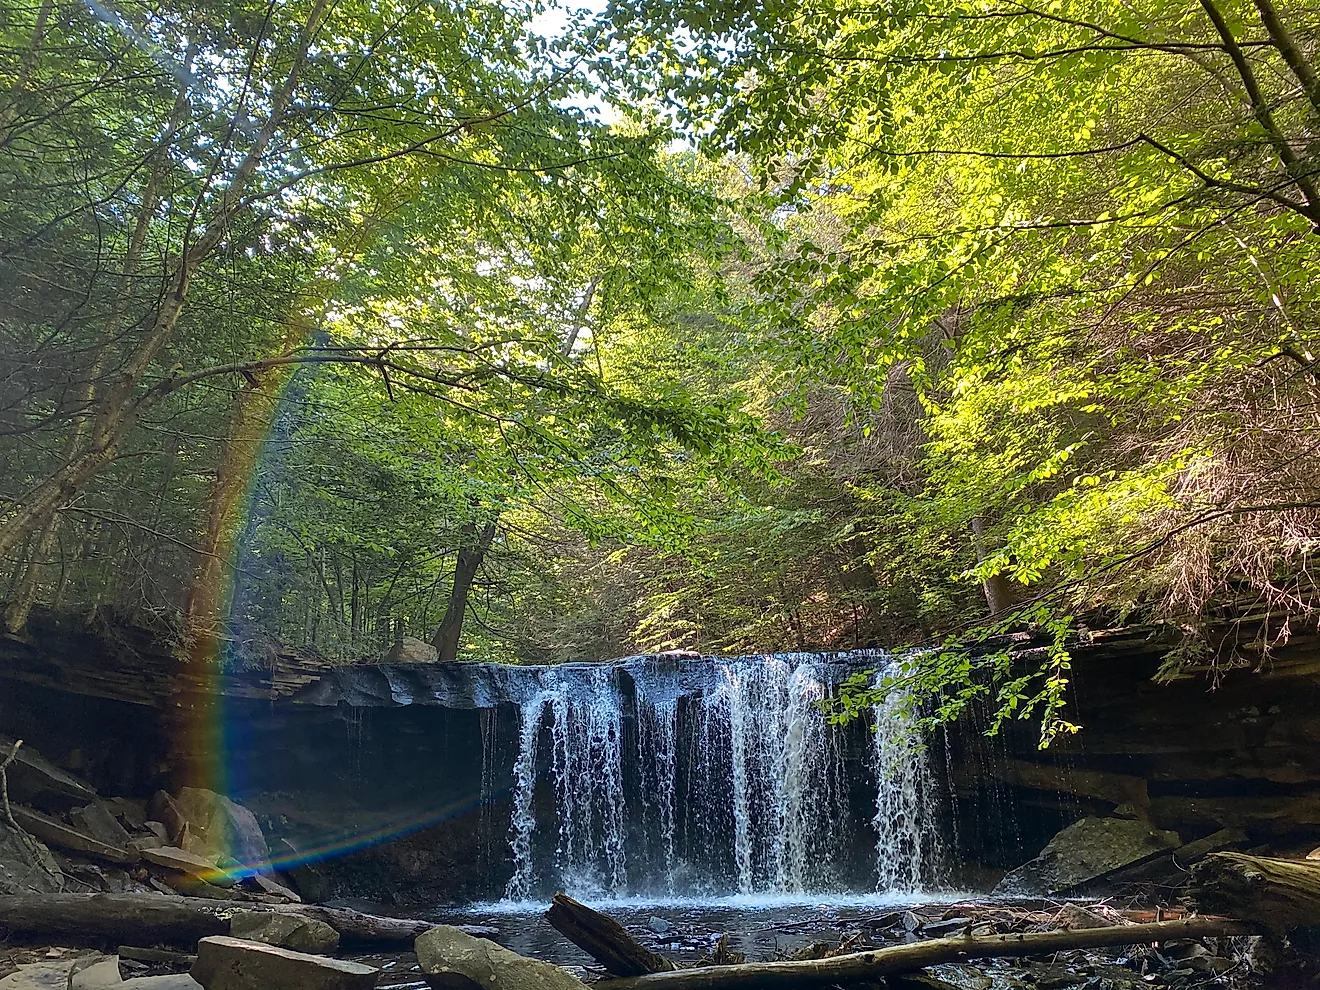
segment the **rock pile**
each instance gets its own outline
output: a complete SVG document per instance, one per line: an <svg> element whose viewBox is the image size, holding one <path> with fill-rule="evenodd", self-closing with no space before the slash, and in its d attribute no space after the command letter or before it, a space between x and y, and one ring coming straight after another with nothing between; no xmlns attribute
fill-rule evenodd
<svg viewBox="0 0 1320 990"><path fill-rule="evenodd" d="M48 762L30 747L0 738L0 755L15 754L6 772L12 821L0 820L0 894L75 892L125 893L152 890L220 900L242 900L291 904L302 900L290 881L272 874L269 845L253 813L225 796L202 788L184 787L175 795L160 790L147 803L123 797L103 798L91 786Z"/></svg>

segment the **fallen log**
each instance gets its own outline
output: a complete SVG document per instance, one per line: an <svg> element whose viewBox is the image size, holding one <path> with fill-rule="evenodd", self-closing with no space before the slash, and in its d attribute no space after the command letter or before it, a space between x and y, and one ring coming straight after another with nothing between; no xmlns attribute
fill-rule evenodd
<svg viewBox="0 0 1320 990"><path fill-rule="evenodd" d="M229 921L220 902L152 894L95 894L27 894L0 896L0 927L12 934L26 936L58 936L63 944L90 944L144 942L193 946L201 937L228 933Z"/></svg>
<svg viewBox="0 0 1320 990"><path fill-rule="evenodd" d="M1292 927L1320 925L1320 861L1267 858L1232 852L1212 853L1193 867L1189 893L1199 910L1226 913L1263 925L1279 935Z"/></svg>
<svg viewBox="0 0 1320 990"><path fill-rule="evenodd" d="M305 905L268 905L155 894L92 894L25 894L0 896L0 929L23 938L57 936L62 944L91 946L150 943L191 948L204 936L229 934L232 910L269 910L314 917L333 927L345 943L388 945L410 945L417 935L433 927L435 923L412 919L384 918L347 909ZM471 925L467 933L485 937L491 930Z"/></svg>
<svg viewBox="0 0 1320 990"><path fill-rule="evenodd" d="M872 980L893 973L908 972L930 966L981 958L1025 956L1064 950L1147 943L1168 940L1258 934L1260 926L1222 919L1198 917L1183 920L1076 930L939 939L814 960L754 963L696 968L604 981L594 985L599 990L766 990L819 987L851 982Z"/></svg>
<svg viewBox="0 0 1320 990"><path fill-rule="evenodd" d="M619 977L641 976L645 974L672 971L676 968L673 962L638 943L616 920L593 909L560 892L555 894L545 916L550 925L603 966L610 973Z"/></svg>
<svg viewBox="0 0 1320 990"><path fill-rule="evenodd" d="M385 917L343 908L304 904L272 905L269 910L285 913L307 916L324 922L336 930L344 943L369 943L383 945L411 945L419 935L437 926L438 922L415 919ZM497 930L488 926L472 925L455 925L471 936L489 938L497 934Z"/></svg>

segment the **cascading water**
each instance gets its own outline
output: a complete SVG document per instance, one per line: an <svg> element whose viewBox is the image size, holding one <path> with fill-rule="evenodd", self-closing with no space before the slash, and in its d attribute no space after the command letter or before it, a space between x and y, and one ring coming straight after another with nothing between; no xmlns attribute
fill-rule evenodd
<svg viewBox="0 0 1320 990"><path fill-rule="evenodd" d="M635 658L615 664L525 668L514 695L520 714L510 835L513 870L505 895L515 902L559 888L587 896L811 894L872 888L891 893L914 891L935 881L938 861L933 778L919 734L907 723L896 700L876 709L871 744L849 747L844 734L825 723L818 705L858 663L883 664L889 660L870 656L849 661L803 654L716 660ZM873 816L855 813L858 787L874 786Z"/></svg>

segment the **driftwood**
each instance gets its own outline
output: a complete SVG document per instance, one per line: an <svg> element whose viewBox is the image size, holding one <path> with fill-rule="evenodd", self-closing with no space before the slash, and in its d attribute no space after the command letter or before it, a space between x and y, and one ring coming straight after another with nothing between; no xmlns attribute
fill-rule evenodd
<svg viewBox="0 0 1320 990"><path fill-rule="evenodd" d="M1209 855L1193 867L1190 894L1200 910L1227 913L1265 926L1275 933L1282 933L1293 927L1320 925L1320 861L1265 858L1230 852L1221 852Z"/></svg>
<svg viewBox="0 0 1320 990"><path fill-rule="evenodd" d="M597 983L598 990L765 990L820 987L870 980L892 973L906 972L930 966L979 958L1026 956L1064 950L1147 943L1175 939L1194 939L1259 933L1259 926L1221 919L1191 918L1184 920L1077 930L939 939L814 960L755 963L709 967L652 974Z"/></svg>
<svg viewBox="0 0 1320 990"><path fill-rule="evenodd" d="M435 925L421 920L385 918L345 909L305 905L272 906L153 894L95 894L30 894L0 896L0 929L18 936L57 936L63 944L111 945L146 942L192 948L204 936L229 934L229 920L236 907L245 910L270 910L313 917L328 924L338 932L344 943L391 945L410 945L417 935ZM491 930L468 925L463 929L473 935L488 935Z"/></svg>
<svg viewBox="0 0 1320 990"><path fill-rule="evenodd" d="M619 977L627 977L675 970L674 963L640 944L615 920L590 908L561 892L555 895L545 917L550 925L603 966L610 973Z"/></svg>

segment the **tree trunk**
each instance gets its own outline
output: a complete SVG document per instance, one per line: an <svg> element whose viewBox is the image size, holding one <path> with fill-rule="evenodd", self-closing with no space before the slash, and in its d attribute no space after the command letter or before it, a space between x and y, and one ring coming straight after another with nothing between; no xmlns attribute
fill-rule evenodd
<svg viewBox="0 0 1320 990"><path fill-rule="evenodd" d="M1218 852L1208 856L1193 867L1190 894L1198 909L1226 913L1263 925L1278 934L1297 926L1320 926L1320 861L1265 858L1230 852Z"/></svg>
<svg viewBox="0 0 1320 990"><path fill-rule="evenodd" d="M180 251L157 313L119 371L117 381L102 394L92 410L88 444L66 460L28 495L18 512L0 525L0 557L9 556L30 531L40 528L118 456L120 446L143 411L168 392L136 393L138 382L170 340L182 316L192 279L200 267L220 246L235 214L244 207L244 197L295 95L309 46L320 26L330 0L316 0L304 26L289 72L271 99L271 113L233 173L203 234Z"/></svg>
<svg viewBox="0 0 1320 990"><path fill-rule="evenodd" d="M158 943L193 948L201 937L229 934L229 918L235 906L232 902L154 894L101 894L49 894L0 896L0 927L21 938L58 937L62 944L87 945ZM435 926L431 921L379 917L347 909L305 905L271 906L254 903L241 905L243 909L301 915L321 920L336 930L344 943L410 945L417 936ZM470 934L487 936L491 930L475 926L459 926Z"/></svg>
<svg viewBox="0 0 1320 990"><path fill-rule="evenodd" d="M593 958L612 974L620 977L637 976L649 973L672 971L676 968L671 961L639 944L617 921L586 906L561 892L554 895L551 906L545 916L550 925Z"/></svg>
<svg viewBox="0 0 1320 990"><path fill-rule="evenodd" d="M1004 574L995 574L982 581L983 591L991 615L996 615L1012 607L1017 601L1017 590ZM974 516L971 521L971 526L978 562L984 563L987 557L984 547L984 522L981 516Z"/></svg>
<svg viewBox="0 0 1320 990"><path fill-rule="evenodd" d="M909 972L929 966L980 958L1019 957L1074 949L1143 944L1167 940L1259 934L1259 927L1234 921L1205 918L1097 928L977 937L947 938L890 947L818 960L772 962L704 967L605 981L595 985L602 990L797 990L872 981L891 973Z"/></svg>
<svg viewBox="0 0 1320 990"><path fill-rule="evenodd" d="M439 662L453 662L457 657L465 615L472 586L478 571L493 541L496 528L494 521L484 524L479 530L475 523L465 525L462 531L465 545L459 549L449 601L444 615L432 640L432 645L437 649Z"/></svg>
<svg viewBox="0 0 1320 990"><path fill-rule="evenodd" d="M32 607L36 601L42 570L47 563L57 538L59 519L58 515L51 515L46 522L34 547L27 558L18 581L4 612L4 628L11 633L18 633L24 628Z"/></svg>

